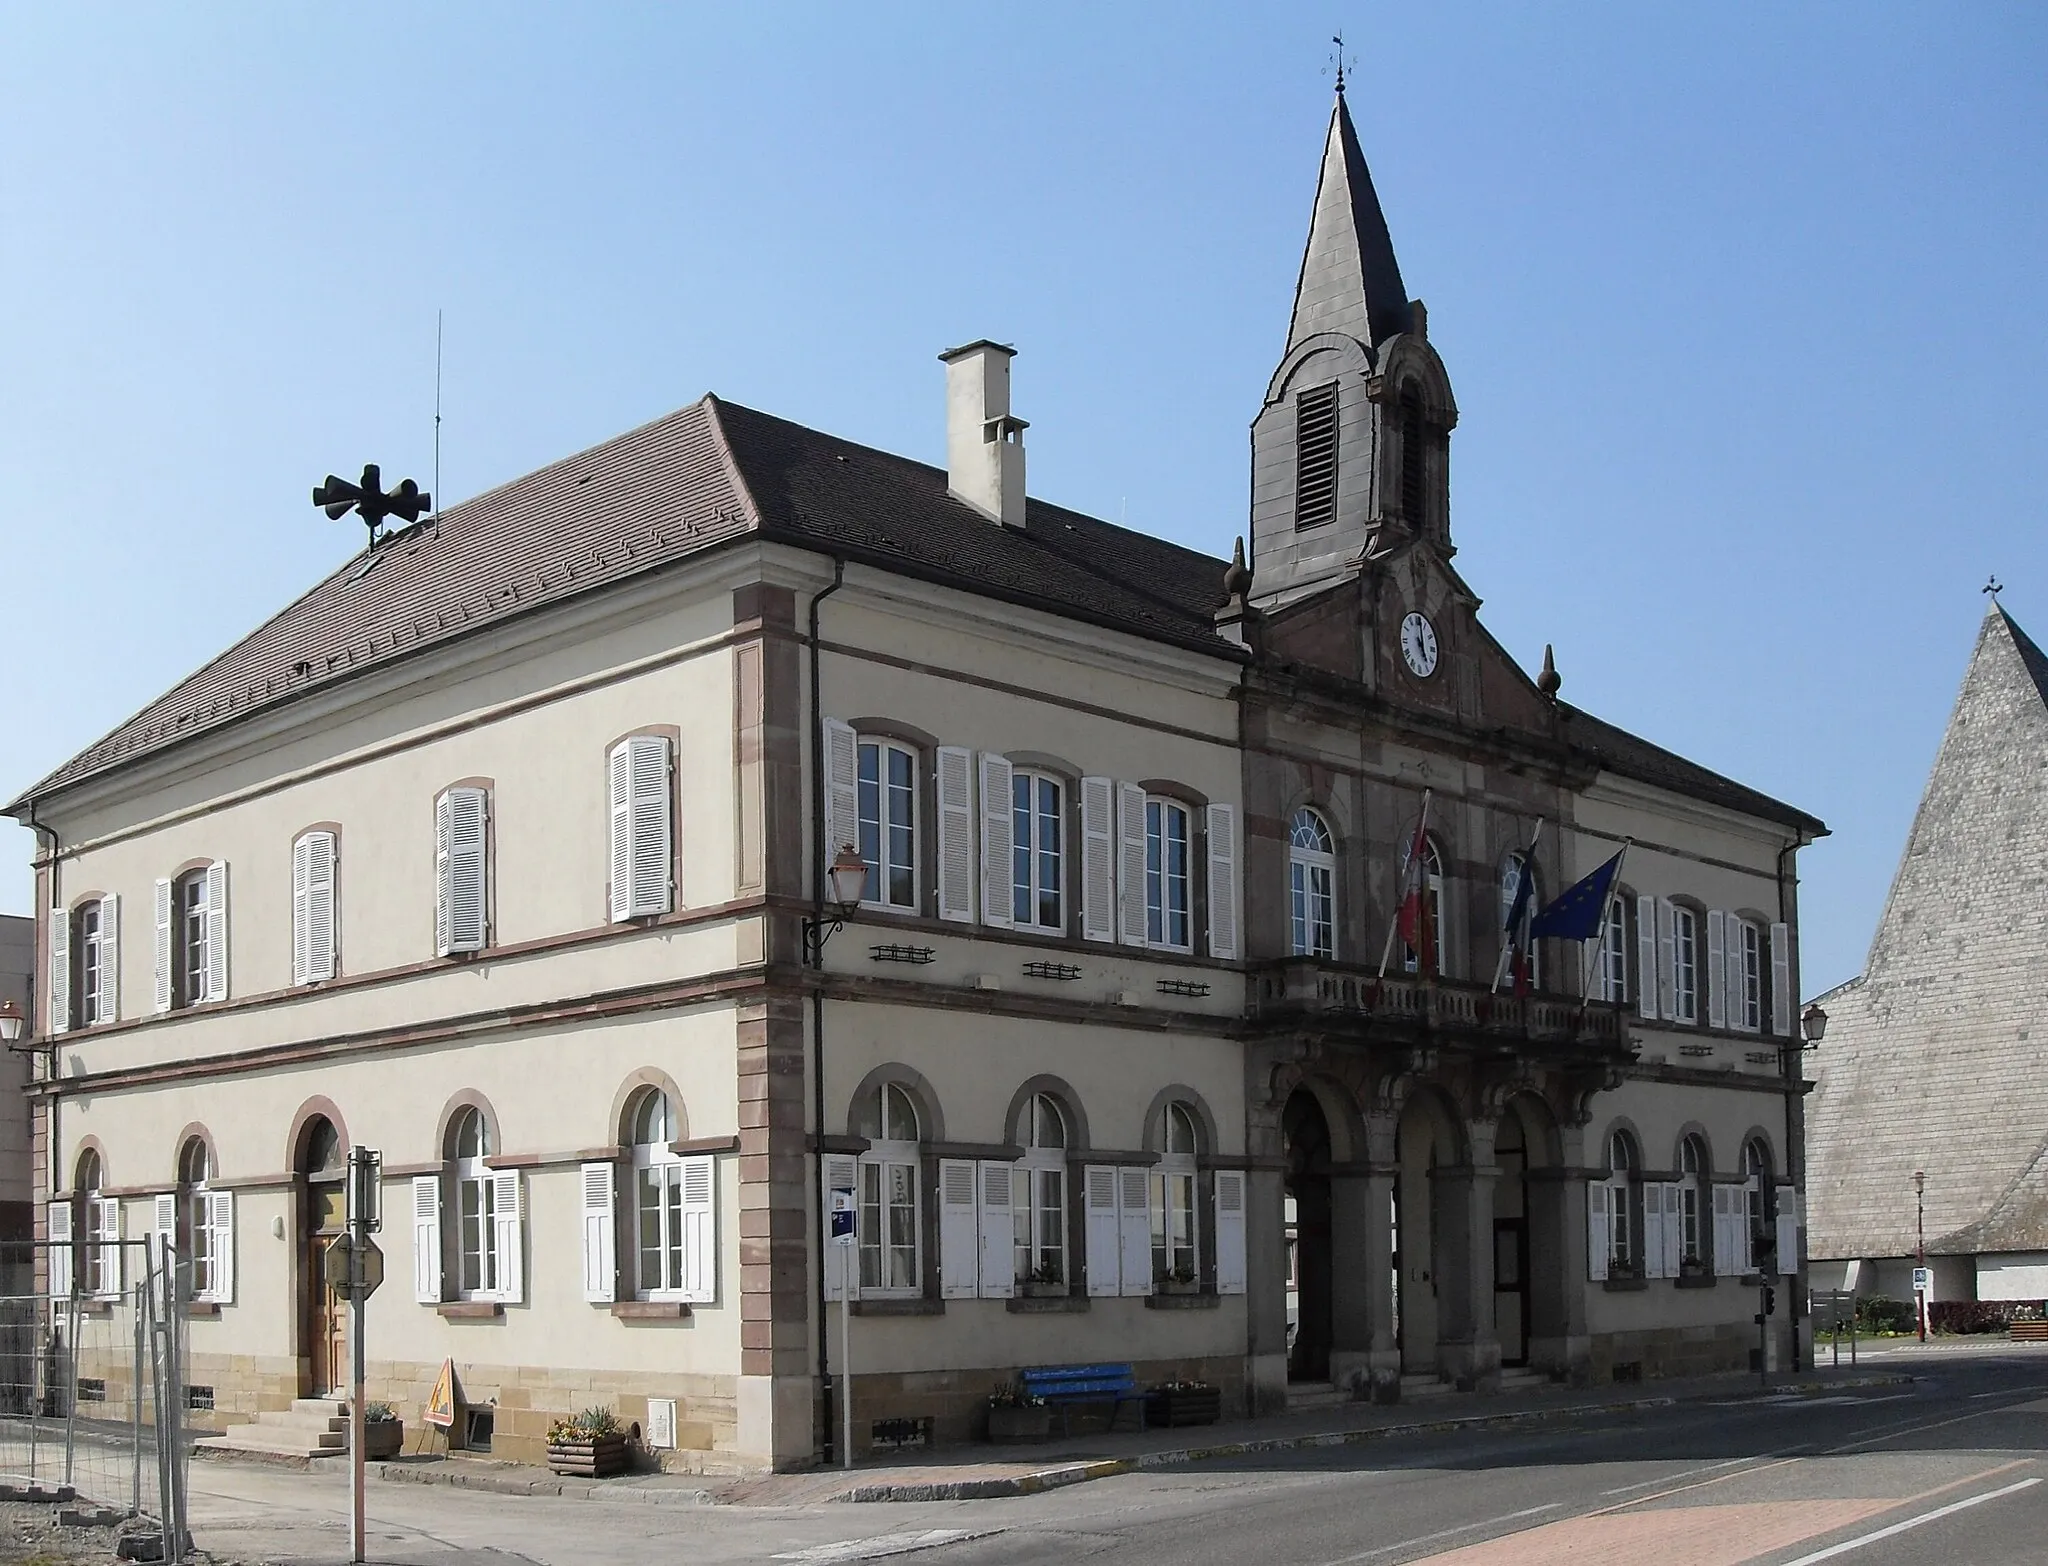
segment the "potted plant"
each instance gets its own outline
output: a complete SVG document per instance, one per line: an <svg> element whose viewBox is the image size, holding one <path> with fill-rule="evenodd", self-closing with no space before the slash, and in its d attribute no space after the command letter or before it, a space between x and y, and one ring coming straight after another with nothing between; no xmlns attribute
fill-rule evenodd
<svg viewBox="0 0 2048 1566"><path fill-rule="evenodd" d="M1220 1415L1220 1389L1201 1381L1175 1380L1152 1388L1147 1396L1146 1416L1148 1425L1168 1428L1216 1423Z"/></svg>
<svg viewBox="0 0 2048 1566"><path fill-rule="evenodd" d="M1199 1278L1193 1269L1183 1265L1174 1268L1163 1275L1158 1285L1158 1292L1167 1295L1192 1295L1199 1291Z"/></svg>
<svg viewBox="0 0 2048 1566"><path fill-rule="evenodd" d="M1022 1295L1026 1298L1054 1298L1063 1296L1068 1292L1059 1262L1050 1259L1041 1263L1021 1280Z"/></svg>
<svg viewBox="0 0 2048 1566"><path fill-rule="evenodd" d="M366 1404L364 1410L364 1456L368 1459L388 1459L398 1456L403 1446L404 1425L397 1413L387 1402L373 1401Z"/></svg>
<svg viewBox="0 0 2048 1566"><path fill-rule="evenodd" d="M547 1458L549 1467L554 1473L584 1477L604 1477L624 1472L629 1468L628 1440L613 1411L604 1406L587 1408L571 1418L552 1422L547 1433Z"/></svg>
<svg viewBox="0 0 2048 1566"><path fill-rule="evenodd" d="M989 1439L993 1443L1002 1443L1043 1440L1049 1437L1051 1430L1051 1409L1039 1398L1025 1391L1020 1383L997 1384L988 1398Z"/></svg>

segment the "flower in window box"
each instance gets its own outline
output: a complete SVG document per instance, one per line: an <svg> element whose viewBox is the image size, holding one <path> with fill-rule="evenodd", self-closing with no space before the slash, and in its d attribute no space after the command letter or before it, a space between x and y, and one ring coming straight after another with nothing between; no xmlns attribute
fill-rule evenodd
<svg viewBox="0 0 2048 1566"><path fill-rule="evenodd" d="M1163 1275L1158 1284L1158 1293L1174 1295L1186 1295L1198 1292L1199 1280L1193 1269L1186 1266L1177 1266Z"/></svg>
<svg viewBox="0 0 2048 1566"><path fill-rule="evenodd" d="M1027 1298L1052 1298L1064 1296L1069 1293L1059 1261L1048 1259L1027 1273L1021 1280L1022 1295Z"/></svg>

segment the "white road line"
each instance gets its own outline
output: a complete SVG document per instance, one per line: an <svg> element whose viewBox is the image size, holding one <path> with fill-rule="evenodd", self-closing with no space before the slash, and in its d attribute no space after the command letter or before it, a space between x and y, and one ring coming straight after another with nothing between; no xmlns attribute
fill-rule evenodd
<svg viewBox="0 0 2048 1566"><path fill-rule="evenodd" d="M1763 1457L1743 1457L1703 1466L1603 1491L1602 1498L1624 1495L1634 1491L1668 1485L1691 1477L1762 1460L1766 1457L1779 1454L1764 1454Z"/></svg>
<svg viewBox="0 0 2048 1566"><path fill-rule="evenodd" d="M2041 1477L2032 1477L1996 1490L1955 1502L1926 1513L1783 1563L1783 1566L1810 1566L1910 1530L1980 1504L2006 1496L2042 1483Z"/></svg>
<svg viewBox="0 0 2048 1566"><path fill-rule="evenodd" d="M771 1559L802 1563L806 1566L837 1566L841 1563L861 1562L901 1555L1000 1533L1002 1529L934 1529L920 1532L877 1536L816 1546L801 1550L775 1554Z"/></svg>
<svg viewBox="0 0 2048 1566"><path fill-rule="evenodd" d="M1462 1525L1390 1544L1325 1562L1321 1566L1352 1566L1396 1551L1449 1539L1458 1535L1562 1509L1562 1503L1547 1503L1486 1520Z"/></svg>

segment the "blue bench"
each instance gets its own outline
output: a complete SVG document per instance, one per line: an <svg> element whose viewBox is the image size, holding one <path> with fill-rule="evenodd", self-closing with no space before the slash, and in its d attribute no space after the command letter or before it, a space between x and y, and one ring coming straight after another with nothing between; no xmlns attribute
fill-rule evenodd
<svg viewBox="0 0 2048 1566"><path fill-rule="evenodd" d="M1140 1429L1146 1428L1146 1393L1137 1387L1130 1363L1032 1367L1020 1371L1019 1381L1026 1394L1039 1399L1059 1412L1062 1437L1068 1433L1068 1414L1075 1405L1111 1403L1110 1430L1114 1430L1124 1404L1136 1404Z"/></svg>

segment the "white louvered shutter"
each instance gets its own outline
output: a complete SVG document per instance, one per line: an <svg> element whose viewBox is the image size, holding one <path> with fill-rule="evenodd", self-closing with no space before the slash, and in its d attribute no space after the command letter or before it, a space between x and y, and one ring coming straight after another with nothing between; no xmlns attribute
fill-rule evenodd
<svg viewBox="0 0 2048 1566"><path fill-rule="evenodd" d="M1673 1278L1679 1277L1683 1269L1684 1247L1683 1186L1677 1182L1664 1185L1664 1207L1666 1222L1663 1249L1663 1276Z"/></svg>
<svg viewBox="0 0 2048 1566"><path fill-rule="evenodd" d="M439 1176L414 1177L411 1183L413 1247L416 1300L421 1303L439 1303L443 1297L442 1262L439 1221L440 1205L440 1183Z"/></svg>
<svg viewBox="0 0 2048 1566"><path fill-rule="evenodd" d="M1781 1186L1778 1191L1778 1205L1776 1217L1777 1268L1781 1276L1792 1277L1800 1271L1798 1227L1798 1191L1791 1186Z"/></svg>
<svg viewBox="0 0 2048 1566"><path fill-rule="evenodd" d="M1640 1186L1642 1216L1639 1246L1634 1260L1644 1278L1656 1279L1663 1276L1665 1219L1662 1186L1652 1181ZM1627 1187L1615 1186L1610 1203L1615 1209L1630 1199Z"/></svg>
<svg viewBox="0 0 2048 1566"><path fill-rule="evenodd" d="M293 854L293 929L294 983L324 982L335 975L335 836L327 831L306 832L294 842Z"/></svg>
<svg viewBox="0 0 2048 1566"><path fill-rule="evenodd" d="M1676 1020L1675 925L1675 905L1668 899L1660 897L1657 901L1659 1015L1664 1021Z"/></svg>
<svg viewBox="0 0 2048 1566"><path fill-rule="evenodd" d="M822 1159L819 1222L825 1234L825 1291L827 1300L845 1299L858 1276L856 1247L837 1244L830 1237L831 1192L835 1189L850 1192L858 1202L858 1164L855 1158L845 1155L825 1155ZM944 1252L942 1235L942 1274Z"/></svg>
<svg viewBox="0 0 2048 1566"><path fill-rule="evenodd" d="M309 912L307 905L310 876L310 833L294 840L292 852L292 925L293 983L300 984L309 982L311 969ZM442 851L437 809L437 870Z"/></svg>
<svg viewBox="0 0 2048 1566"><path fill-rule="evenodd" d="M120 1243L123 1233L123 1207L119 1198L97 1198L92 1201L94 1246L98 1275L94 1281L95 1291L102 1298L118 1297L125 1287L123 1250Z"/></svg>
<svg viewBox="0 0 2048 1566"><path fill-rule="evenodd" d="M1146 794L1137 784L1118 783L1117 798L1119 937L1123 944L1142 946L1147 944L1147 886Z"/></svg>
<svg viewBox="0 0 2048 1566"><path fill-rule="evenodd" d="M49 1029L53 1035L69 1031L71 1022L70 913L60 908L49 911L48 970L47 981Z"/></svg>
<svg viewBox="0 0 2048 1566"><path fill-rule="evenodd" d="M1003 756L985 753L980 757L982 921L993 928L1013 926L1014 818L1012 813L1014 768Z"/></svg>
<svg viewBox="0 0 2048 1566"><path fill-rule="evenodd" d="M1115 784L1106 777L1083 777L1080 785L1082 938L1106 943L1116 939L1116 881L1117 875L1114 818Z"/></svg>
<svg viewBox="0 0 2048 1566"><path fill-rule="evenodd" d="M1737 1233L1737 1208L1741 1195L1739 1188L1721 1184L1712 1186L1713 1262L1714 1272L1719 1276L1737 1276L1741 1271L1741 1254Z"/></svg>
<svg viewBox="0 0 2048 1566"><path fill-rule="evenodd" d="M1233 804L1217 803L1207 807L1209 954L1218 959L1235 960L1238 955L1238 851L1236 825L1237 809Z"/></svg>
<svg viewBox="0 0 2048 1566"><path fill-rule="evenodd" d="M826 780L826 810L824 862L817 870L822 879L843 847L859 847L858 800L858 739L854 728L839 719L823 719L823 762Z"/></svg>
<svg viewBox="0 0 2048 1566"><path fill-rule="evenodd" d="M102 1023L118 1020L119 1013L120 981L120 912L118 895L109 895L100 901L100 960L97 1002L97 1020Z"/></svg>
<svg viewBox="0 0 2048 1566"><path fill-rule="evenodd" d="M152 1231L151 1240L156 1264L160 1267L166 1264L175 1248L178 1195L169 1193L160 1193L153 1197Z"/></svg>
<svg viewBox="0 0 2048 1566"><path fill-rule="evenodd" d="M684 1159L681 1172L681 1231L683 1259L682 1300L695 1304L715 1303L717 1270L715 1161L708 1156Z"/></svg>
<svg viewBox="0 0 2048 1566"><path fill-rule="evenodd" d="M1708 964L1708 1019L1710 1026L1720 1029L1728 1025L1730 992L1739 986L1739 952L1733 964L1727 960L1727 928L1733 922L1739 933L1739 922L1729 920L1722 910L1710 910L1706 917L1706 933Z"/></svg>
<svg viewBox="0 0 2048 1566"><path fill-rule="evenodd" d="M1660 976L1658 934L1657 900L1648 894L1637 897L1638 968L1637 1001L1639 1013L1646 1018L1656 1018L1659 1014L1659 996L1664 984Z"/></svg>
<svg viewBox="0 0 2048 1566"><path fill-rule="evenodd" d="M523 1244L522 1181L518 1171L498 1171L488 1175L492 1189L493 1223L492 1241L497 1278L494 1297L505 1303L520 1303L523 1298L524 1261Z"/></svg>
<svg viewBox="0 0 2048 1566"><path fill-rule="evenodd" d="M608 759L611 824L610 883L610 916L614 921L660 915L671 908L673 848L669 742L666 736L635 735L615 746Z"/></svg>
<svg viewBox="0 0 2048 1566"><path fill-rule="evenodd" d="M207 1001L227 1001L230 993L228 885L228 864L217 860L207 866L206 875Z"/></svg>
<svg viewBox="0 0 2048 1566"><path fill-rule="evenodd" d="M976 1201L976 1165L970 1160L941 1159L938 1172L940 1203L939 1227L941 1295L945 1298L973 1298L978 1292L979 1238Z"/></svg>
<svg viewBox="0 0 2048 1566"><path fill-rule="evenodd" d="M451 950L452 928L452 804L449 794L445 792L435 800L435 950L437 955L448 955Z"/></svg>
<svg viewBox="0 0 2048 1566"><path fill-rule="evenodd" d="M1603 1181L1594 1181L1587 1184L1587 1255L1589 1279L1599 1281L1608 1278L1611 1244L1610 1200L1613 1189Z"/></svg>
<svg viewBox="0 0 2048 1566"><path fill-rule="evenodd" d="M204 1192L205 1222L209 1237L212 1271L211 1286L206 1297L214 1303L229 1304L233 1302L235 1289L235 1253L234 1192Z"/></svg>
<svg viewBox="0 0 2048 1566"><path fill-rule="evenodd" d="M49 1203L47 1212L48 1252L48 1286L51 1297L58 1300L71 1296L76 1268L74 1233L74 1203L68 1198Z"/></svg>
<svg viewBox="0 0 2048 1566"><path fill-rule="evenodd" d="M158 879L154 884L154 956L153 1009L160 1014L172 1008L174 996L173 949L174 885L170 879Z"/></svg>
<svg viewBox="0 0 2048 1566"><path fill-rule="evenodd" d="M1119 1293L1128 1296L1143 1296L1153 1293L1151 1242L1151 1215L1149 1205L1149 1180L1147 1170L1139 1165L1118 1168L1119 1243L1121 1283Z"/></svg>
<svg viewBox="0 0 2048 1566"><path fill-rule="evenodd" d="M446 827L437 928L444 930L441 955L478 952L487 946L488 885L487 876L488 791L478 787L454 787L444 793Z"/></svg>
<svg viewBox="0 0 2048 1566"><path fill-rule="evenodd" d="M616 1243L618 1226L615 1203L617 1165L607 1161L584 1163L580 1170L581 1215L583 1266L583 1298L594 1303L612 1303L617 1297Z"/></svg>
<svg viewBox="0 0 2048 1566"><path fill-rule="evenodd" d="M1245 1198L1247 1177L1243 1171L1219 1170L1214 1173L1215 1240L1216 1248L1216 1291L1223 1296L1246 1293L1246 1261Z"/></svg>
<svg viewBox="0 0 2048 1566"><path fill-rule="evenodd" d="M972 922L974 915L974 885L976 873L975 829L972 792L973 770L972 752L962 747L942 746L936 754L936 788L939 828L937 906L940 919L953 922Z"/></svg>
<svg viewBox="0 0 2048 1566"><path fill-rule="evenodd" d="M1087 1274L1087 1291L1090 1296L1114 1296L1120 1293L1120 1235L1118 1219L1117 1169L1112 1166L1087 1166L1084 1171L1085 1219L1085 1262Z"/></svg>
<svg viewBox="0 0 2048 1566"><path fill-rule="evenodd" d="M1774 1035L1787 1038L1793 1034L1793 1008L1790 961L1789 924L1775 921L1770 927L1771 993L1771 1030Z"/></svg>
<svg viewBox="0 0 2048 1566"><path fill-rule="evenodd" d="M980 1231L979 1296L986 1298L1008 1299L1015 1293L1015 1211L1012 1198L1025 1195L1018 1187L1025 1179L1010 1163L989 1161L978 1165L980 1187L979 1218Z"/></svg>

